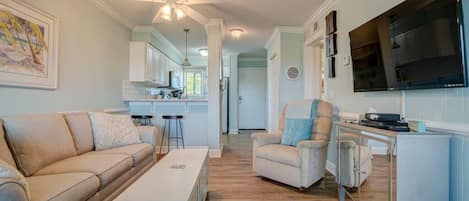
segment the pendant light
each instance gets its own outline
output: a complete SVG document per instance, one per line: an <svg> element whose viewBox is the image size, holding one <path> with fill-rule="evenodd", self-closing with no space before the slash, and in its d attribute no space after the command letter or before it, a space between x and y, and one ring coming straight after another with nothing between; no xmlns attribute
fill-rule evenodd
<svg viewBox="0 0 469 201"><path fill-rule="evenodd" d="M181 65L184 67L190 67L192 66L188 59L188 54L187 56L188 50L188 31L189 33L190 29L184 29L184 30L186 33L186 49L184 62Z"/></svg>

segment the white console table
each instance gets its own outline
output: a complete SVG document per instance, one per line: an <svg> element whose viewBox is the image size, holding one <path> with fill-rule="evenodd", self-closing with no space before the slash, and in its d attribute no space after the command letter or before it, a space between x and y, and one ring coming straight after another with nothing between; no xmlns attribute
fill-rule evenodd
<svg viewBox="0 0 469 201"><path fill-rule="evenodd" d="M386 144L387 148L388 175L388 200L408 201L413 200L438 201L449 199L449 150L450 136L446 134L432 132L424 133L396 132L364 126L355 123L335 122L335 127L337 135L337 162L336 166L337 183L341 177L340 158L341 134L346 132L349 135L354 135L361 141L366 139L373 140ZM361 186L353 196L340 183L338 187L339 193L339 200L344 201L346 196L350 197L354 200L365 200L360 197L361 191ZM360 162L357 167L354 167L356 171L361 172ZM396 173L394 182L393 177L394 171ZM360 174L358 174L358 181L360 181ZM392 183L395 182L395 187ZM395 166L392 164L396 162Z"/></svg>

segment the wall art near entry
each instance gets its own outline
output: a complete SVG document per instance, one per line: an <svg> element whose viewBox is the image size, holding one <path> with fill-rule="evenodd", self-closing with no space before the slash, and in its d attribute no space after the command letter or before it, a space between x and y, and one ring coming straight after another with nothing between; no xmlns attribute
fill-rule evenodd
<svg viewBox="0 0 469 201"><path fill-rule="evenodd" d="M58 66L57 62L58 30L58 23L55 17L48 14L22 2L14 0L2 0L0 3L0 85L35 88L52 89L57 89L57 76Z"/></svg>

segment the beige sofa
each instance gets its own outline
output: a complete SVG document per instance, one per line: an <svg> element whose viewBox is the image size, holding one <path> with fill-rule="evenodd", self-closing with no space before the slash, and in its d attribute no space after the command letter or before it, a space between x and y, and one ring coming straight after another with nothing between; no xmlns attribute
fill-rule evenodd
<svg viewBox="0 0 469 201"><path fill-rule="evenodd" d="M155 146L157 142L155 127L139 127L142 143L101 151L95 151L91 124L87 113L76 113L64 114L52 113L50 114L15 116L3 117L0 123L3 127L0 131L0 159L19 170L25 177L30 189L28 193L20 183L10 180L0 178L0 200L30 201L44 201L49 200L58 201L111 200L115 197L153 165L156 160Z"/></svg>

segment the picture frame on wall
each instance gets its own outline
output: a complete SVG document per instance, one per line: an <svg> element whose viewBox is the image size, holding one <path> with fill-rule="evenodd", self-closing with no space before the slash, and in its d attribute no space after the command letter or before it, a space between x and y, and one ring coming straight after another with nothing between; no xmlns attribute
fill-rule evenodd
<svg viewBox="0 0 469 201"><path fill-rule="evenodd" d="M57 89L58 77L58 20L53 16L30 5L18 0L2 0L0 3L0 25L7 28L0 29L0 85L7 86L48 89Z"/></svg>
<svg viewBox="0 0 469 201"><path fill-rule="evenodd" d="M329 78L335 78L336 76L336 61L335 57L329 57L328 60L328 64Z"/></svg>
<svg viewBox="0 0 469 201"><path fill-rule="evenodd" d="M337 34L330 34L332 35L328 35L326 39L326 46L327 56L329 57L333 56L337 54Z"/></svg>
<svg viewBox="0 0 469 201"><path fill-rule="evenodd" d="M331 11L326 17L326 35L329 35L336 32L337 30L337 11Z"/></svg>

